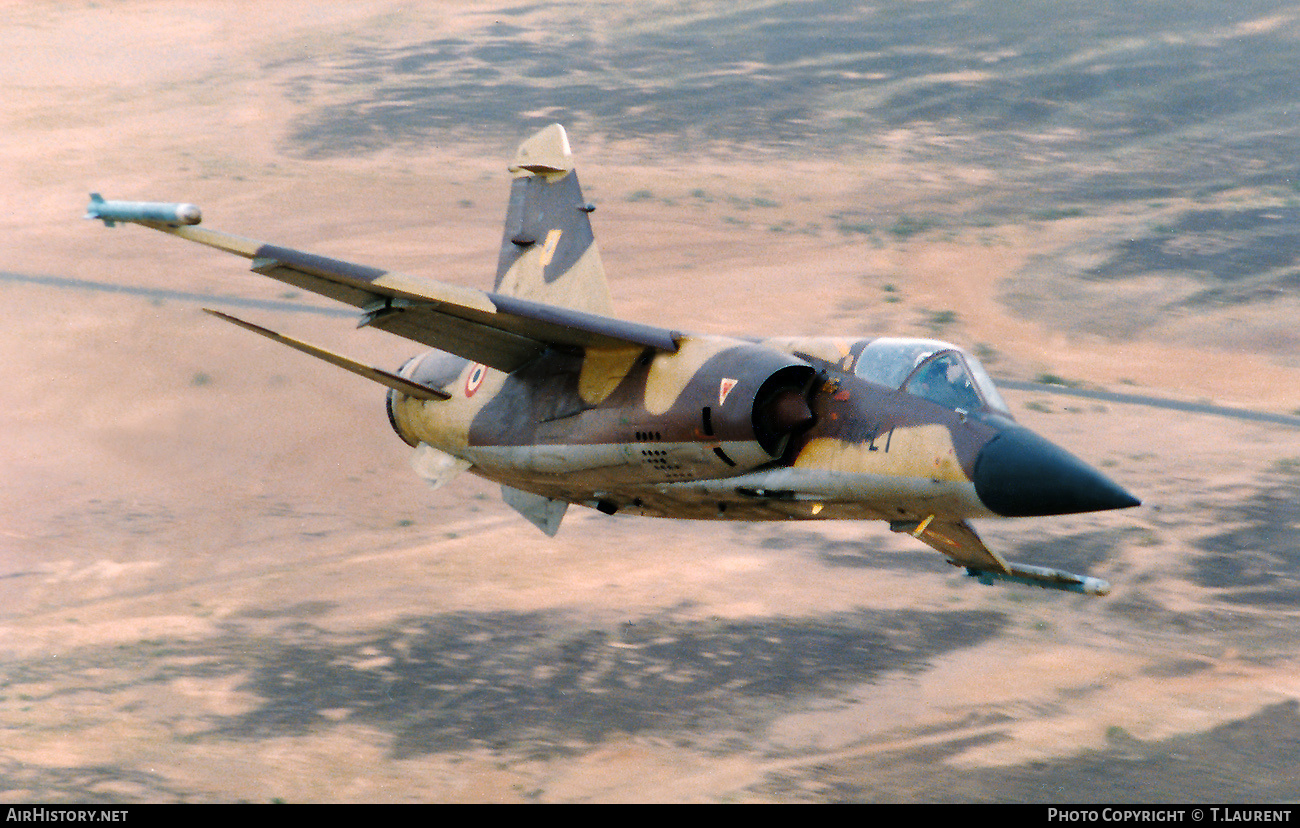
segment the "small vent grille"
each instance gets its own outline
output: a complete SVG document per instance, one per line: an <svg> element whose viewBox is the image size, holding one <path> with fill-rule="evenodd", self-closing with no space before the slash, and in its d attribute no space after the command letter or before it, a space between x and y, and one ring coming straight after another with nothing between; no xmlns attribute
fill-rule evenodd
<svg viewBox="0 0 1300 828"><path fill-rule="evenodd" d="M673 460L666 451L644 449L640 451L644 462L652 468L662 473L669 479L689 479L692 475L682 466Z"/></svg>

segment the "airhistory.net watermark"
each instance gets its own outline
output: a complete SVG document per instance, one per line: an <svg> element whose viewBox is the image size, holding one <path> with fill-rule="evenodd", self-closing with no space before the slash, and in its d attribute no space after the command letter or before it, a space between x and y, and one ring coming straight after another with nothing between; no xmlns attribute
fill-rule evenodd
<svg viewBox="0 0 1300 828"><path fill-rule="evenodd" d="M11 807L6 810L6 822L121 822L126 821L128 811L124 809L87 809L65 808L28 807L20 808Z"/></svg>

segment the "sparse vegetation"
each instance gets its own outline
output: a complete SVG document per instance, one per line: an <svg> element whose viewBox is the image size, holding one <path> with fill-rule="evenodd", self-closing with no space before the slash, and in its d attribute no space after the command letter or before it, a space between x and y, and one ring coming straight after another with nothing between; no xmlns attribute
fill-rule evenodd
<svg viewBox="0 0 1300 828"><path fill-rule="evenodd" d="M1160 539L1157 533L1150 529L1142 527L1137 527L1131 531L1132 544L1143 547L1150 547L1160 545Z"/></svg>
<svg viewBox="0 0 1300 828"><path fill-rule="evenodd" d="M1132 737L1125 728L1117 725L1112 725L1106 729L1106 737L1109 742L1123 742L1134 741Z"/></svg>
<svg viewBox="0 0 1300 828"><path fill-rule="evenodd" d="M1300 475L1300 457L1291 457L1289 458L1280 458L1275 461L1272 466L1272 471L1276 473L1288 475Z"/></svg>
<svg viewBox="0 0 1300 828"><path fill-rule="evenodd" d="M836 226L837 230L844 235L867 235L874 236L875 232L874 226L869 222L855 222L839 221Z"/></svg>
<svg viewBox="0 0 1300 828"><path fill-rule="evenodd" d="M729 196L726 201L733 207L738 210L747 211L753 208L763 208L767 209L776 208L781 206L780 202L764 197L753 197Z"/></svg>
<svg viewBox="0 0 1300 828"><path fill-rule="evenodd" d="M876 229L872 220L853 213L835 212L827 217L835 222L835 226L838 232L843 235L867 235L874 236Z"/></svg>
<svg viewBox="0 0 1300 828"><path fill-rule="evenodd" d="M626 197L626 201L631 202L639 202L653 199L654 195L652 191L647 189L641 189L631 193Z"/></svg>
<svg viewBox="0 0 1300 828"><path fill-rule="evenodd" d="M1037 374L1034 379L1036 383L1055 385L1074 388L1081 387L1081 383L1066 378L1054 373L1044 371Z"/></svg>
<svg viewBox="0 0 1300 828"><path fill-rule="evenodd" d="M949 310L939 310L927 312L927 323L928 327L937 332L954 323L959 319L958 315L955 311Z"/></svg>
<svg viewBox="0 0 1300 828"><path fill-rule="evenodd" d="M1075 206L1073 207L1057 207L1044 209L1031 213L1031 217L1037 220L1050 221L1072 218L1082 217L1086 214L1083 208Z"/></svg>
<svg viewBox="0 0 1300 828"><path fill-rule="evenodd" d="M906 239L925 232L937 226L939 221L932 217L916 218L903 213L888 229L889 232L900 239Z"/></svg>

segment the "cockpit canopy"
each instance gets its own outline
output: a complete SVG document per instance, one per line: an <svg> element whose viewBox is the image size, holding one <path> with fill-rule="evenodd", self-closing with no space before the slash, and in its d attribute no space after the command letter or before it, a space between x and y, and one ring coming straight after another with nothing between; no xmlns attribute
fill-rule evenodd
<svg viewBox="0 0 1300 828"><path fill-rule="evenodd" d="M869 381L910 393L945 407L965 413L988 410L1010 417L1009 410L984 368L974 356L952 344L935 340L882 337L871 341L858 357L854 370L857 375Z"/></svg>

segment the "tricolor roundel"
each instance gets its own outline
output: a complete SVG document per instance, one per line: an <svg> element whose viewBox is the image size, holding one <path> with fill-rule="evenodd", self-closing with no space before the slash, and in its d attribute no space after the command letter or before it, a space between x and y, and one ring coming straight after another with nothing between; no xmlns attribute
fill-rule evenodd
<svg viewBox="0 0 1300 828"><path fill-rule="evenodd" d="M467 376L465 384L465 396L468 398L473 397L483 382L488 367L481 363L475 363L471 368Z"/></svg>

